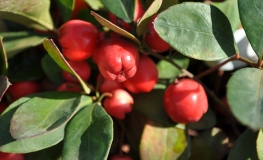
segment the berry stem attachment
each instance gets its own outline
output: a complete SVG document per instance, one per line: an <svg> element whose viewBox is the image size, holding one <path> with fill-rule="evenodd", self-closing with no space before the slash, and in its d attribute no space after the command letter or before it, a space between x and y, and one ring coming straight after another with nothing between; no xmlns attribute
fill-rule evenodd
<svg viewBox="0 0 263 160"><path fill-rule="evenodd" d="M113 96L112 93L106 92L104 93L99 97L98 102L101 102L103 99L104 98L108 96L111 97Z"/></svg>

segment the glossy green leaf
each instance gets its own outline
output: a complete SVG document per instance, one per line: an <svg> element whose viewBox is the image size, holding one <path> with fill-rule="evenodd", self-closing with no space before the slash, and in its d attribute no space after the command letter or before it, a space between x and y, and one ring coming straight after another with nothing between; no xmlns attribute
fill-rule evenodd
<svg viewBox="0 0 263 160"><path fill-rule="evenodd" d="M254 132L249 129L247 129L238 139L235 143L232 149L230 150L229 155L227 160L244 160L242 159L249 160L258 160L258 158L256 148L256 142L258 134L258 132Z"/></svg>
<svg viewBox="0 0 263 160"><path fill-rule="evenodd" d="M133 21L134 13L135 4L135 0L115 0L113 5L113 3L112 0L101 0L101 1L107 9L118 17L122 19L128 23L132 22Z"/></svg>
<svg viewBox="0 0 263 160"><path fill-rule="evenodd" d="M256 140L256 145L257 153L259 160L263 160L263 153L262 155L263 151L263 135L262 128L258 133L257 142Z"/></svg>
<svg viewBox="0 0 263 160"><path fill-rule="evenodd" d="M0 75L0 102L2 98L8 88L11 84L6 76L2 75Z"/></svg>
<svg viewBox="0 0 263 160"><path fill-rule="evenodd" d="M93 104L84 108L79 112L74 117L69 124L66 129L65 139L63 151L63 159L68 160L85 160L89 159L96 160L105 160L107 159L111 144L113 140L113 122L111 118L101 106Z"/></svg>
<svg viewBox="0 0 263 160"><path fill-rule="evenodd" d="M219 9L214 6L201 3L187 2L173 6L162 12L158 15L154 22L154 27L157 32L161 38L170 44L170 46L177 50L184 55L195 59L211 61L212 60L218 60L226 58L232 56L237 52L237 48L235 43L231 26L227 18Z"/></svg>
<svg viewBox="0 0 263 160"><path fill-rule="evenodd" d="M202 159L203 160L222 160L224 156L228 153L228 139L226 135L221 130L217 128L215 128L201 132L198 136L193 138L191 142L191 155L189 159L190 160Z"/></svg>
<svg viewBox="0 0 263 160"><path fill-rule="evenodd" d="M263 13L263 1L261 0L238 0L238 3L240 18L242 25L245 31L249 41L250 42L253 49L259 58L260 59L262 60L263 58L263 42L262 44L263 36L263 24L261 23L263 20L262 11Z"/></svg>
<svg viewBox="0 0 263 160"><path fill-rule="evenodd" d="M72 13L72 11L74 7L74 1L76 0L58 0L57 3L58 1L58 6L61 12L62 17L65 22L69 20L70 20Z"/></svg>
<svg viewBox="0 0 263 160"><path fill-rule="evenodd" d="M244 68L235 72L228 82L227 87L227 97L230 108L234 116L243 124L253 129L258 129L263 128L263 93L261 92L263 89L263 71L259 69L253 68Z"/></svg>
<svg viewBox="0 0 263 160"><path fill-rule="evenodd" d="M38 95L39 96L43 95L43 93L39 93L31 96L25 97L24 97L18 100L13 103L4 111L0 117L0 125L1 123L0 132L0 151L4 152L21 153L27 153L36 151L41 150L45 148L47 148L56 144L62 140L64 136L64 130L65 126L60 127L58 130L55 130L43 135L35 137L18 140L13 139L10 133L10 122L13 115L15 113L19 106L26 102L31 98Z"/></svg>
<svg viewBox="0 0 263 160"><path fill-rule="evenodd" d="M187 139L186 134L184 129L182 129L174 127L166 127L162 125L159 123L152 121L150 121L145 127L142 136L141 140L140 149L141 160L155 160L176 159L183 153L187 146Z"/></svg>
<svg viewBox="0 0 263 160"><path fill-rule="evenodd" d="M64 80L62 76L62 70L58 65L50 56L50 55L47 54L42 58L41 63L43 70L49 79L53 82L57 84L60 84L64 82Z"/></svg>
<svg viewBox="0 0 263 160"><path fill-rule="evenodd" d="M41 52L37 54L34 52L26 51L22 53L9 60L8 77L9 78L11 82L18 81L38 80L42 79L45 75L42 68L41 63L41 59L43 55Z"/></svg>
<svg viewBox="0 0 263 160"><path fill-rule="evenodd" d="M135 36L121 28L117 26L101 16L96 13L92 11L91 12L91 13L100 24L114 31L115 32L116 32L121 35L131 40L138 46L140 45L140 42Z"/></svg>
<svg viewBox="0 0 263 160"><path fill-rule="evenodd" d="M48 36L43 34L39 34L29 31L22 31L18 32L4 32L0 33L0 35L4 37L3 42L4 40L4 44L8 58L11 58L20 52L27 48L36 46L42 43L43 41L43 40Z"/></svg>
<svg viewBox="0 0 263 160"><path fill-rule="evenodd" d="M44 96L39 96L34 97L25 103L21 105L12 117L10 131L13 138L18 139L30 138L36 136L40 136L42 135L58 129L69 121L76 112L79 106L81 98L81 94L74 92L47 92Z"/></svg>
<svg viewBox="0 0 263 160"><path fill-rule="evenodd" d="M162 4L162 0L154 0L152 3L145 12L143 16L142 16L137 24L136 31L138 35L141 35L145 33L149 24L151 20L153 15L158 11Z"/></svg>
<svg viewBox="0 0 263 160"><path fill-rule="evenodd" d="M160 60L157 64L158 74L159 79L173 79L177 77L178 75L182 73L180 70L170 63L164 60ZM188 65L189 65L189 61L190 59L188 57L184 56L181 54L177 54L171 57L174 62L183 68L187 69Z"/></svg>
<svg viewBox="0 0 263 160"><path fill-rule="evenodd" d="M49 39L45 39L43 43L44 46L48 53L57 64L64 70L68 72L77 78L80 83L82 86L85 92L88 94L90 93L90 89L86 84L80 77L70 66L67 62L66 60L53 41L54 40Z"/></svg>
<svg viewBox="0 0 263 160"><path fill-rule="evenodd" d="M216 117L214 113L210 107L209 106L208 110L202 117L198 122L188 123L187 126L188 128L196 130L203 130L211 128L215 126L217 121L216 118Z"/></svg>
<svg viewBox="0 0 263 160"><path fill-rule="evenodd" d="M3 43L3 37L0 36L0 75L7 75L7 73L8 63L6 54L5 49Z"/></svg>
<svg viewBox="0 0 263 160"><path fill-rule="evenodd" d="M219 2L213 2L212 4L218 8L226 15L230 22L232 29L232 31L234 31L236 30L240 27L241 23L240 21L238 8L238 4L237 0L225 0L227 1Z"/></svg>
<svg viewBox="0 0 263 160"><path fill-rule="evenodd" d="M139 111L150 118L156 121L166 125L174 125L175 123L170 119L165 110L163 105L163 101L164 89L157 89L148 93L144 93L136 94L132 95L134 99L134 103L133 108Z"/></svg>
<svg viewBox="0 0 263 160"><path fill-rule="evenodd" d="M104 8L104 6L101 1L102 0L85 0L88 4L93 10L99 10L103 8Z"/></svg>
<svg viewBox="0 0 263 160"><path fill-rule="evenodd" d="M18 0L20 1L14 0L7 0L9 1L4 0L0 0L0 18L11 20L22 24L26 26L31 28L42 29L53 30L54 28L52 19L49 12L50 4L50 0L43 1L41 0Z"/></svg>

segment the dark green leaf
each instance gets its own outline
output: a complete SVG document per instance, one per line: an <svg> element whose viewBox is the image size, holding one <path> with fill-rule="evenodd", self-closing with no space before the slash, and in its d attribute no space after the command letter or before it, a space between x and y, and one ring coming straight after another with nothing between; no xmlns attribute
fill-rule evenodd
<svg viewBox="0 0 263 160"><path fill-rule="evenodd" d="M112 0L101 0L101 1L107 9L118 17L122 19L128 23L132 22L133 21L134 13L135 4L135 0L115 0L113 5L113 3Z"/></svg>
<svg viewBox="0 0 263 160"><path fill-rule="evenodd" d="M203 130L211 128L216 125L216 118L214 113L210 108L209 106L208 110L202 117L198 122L190 123L187 124L188 127L195 130Z"/></svg>
<svg viewBox="0 0 263 160"><path fill-rule="evenodd" d="M234 116L243 124L253 129L258 129L263 128L263 91L262 93L263 87L263 71L259 69L253 68L244 68L235 72L228 82L227 87L227 97L230 108Z"/></svg>
<svg viewBox="0 0 263 160"><path fill-rule="evenodd" d="M101 16L96 13L92 11L91 12L91 13L100 24L106 27L107 27L115 32L116 32L121 35L131 40L138 46L140 45L140 42L135 36L121 28L117 26Z"/></svg>
<svg viewBox="0 0 263 160"><path fill-rule="evenodd" d="M242 25L245 31L249 41L250 42L253 49L259 58L260 59L262 60L263 58L263 42L262 44L263 36L263 22L262 24L263 18L262 14L263 10L263 1L261 0L238 0L238 3L240 18Z"/></svg>
<svg viewBox="0 0 263 160"><path fill-rule="evenodd" d="M262 128L258 133L258 135L256 143L257 154L259 159L262 160L263 158L263 153L262 155L263 151L263 135Z"/></svg>
<svg viewBox="0 0 263 160"><path fill-rule="evenodd" d="M0 36L0 75L7 75L7 73L8 63L6 54L5 49L3 43L3 37Z"/></svg>
<svg viewBox="0 0 263 160"><path fill-rule="evenodd" d="M164 60L162 60L157 63L158 73L159 80L160 79L173 79L177 77L180 73L183 73L180 70L170 63ZM172 57L171 57L173 61L183 68L187 69L187 68L189 64L189 58L184 56L181 54L177 54Z"/></svg>
<svg viewBox="0 0 263 160"><path fill-rule="evenodd" d="M154 27L161 38L167 42L175 49L186 56L196 59L203 60L218 60L223 59L229 57L233 55L237 52L237 48L235 43L231 26L226 16L217 8L211 5L200 3L196 3L188 2L173 6L162 12L158 15L154 22Z"/></svg>
<svg viewBox="0 0 263 160"><path fill-rule="evenodd" d="M50 0L42 1L44 0L18 0L20 1L15 0L11 0L5 1L7 0L1 0L0 3L0 18L7 19L20 23L31 28L41 29L52 30L54 29L53 22L49 12L50 2Z"/></svg>
<svg viewBox="0 0 263 160"><path fill-rule="evenodd" d="M224 156L228 153L228 139L224 133L219 129L217 128L212 128L214 129L207 130L202 132L196 137L192 139L191 144L191 155L189 160L198 160L196 159L205 160L222 160Z"/></svg>
<svg viewBox="0 0 263 160"><path fill-rule="evenodd" d="M42 79L45 75L42 68L41 63L41 59L43 56L43 54L39 53L31 52L27 50L27 51L24 52L20 54L9 60L8 78L9 78L11 82L18 81L37 80Z"/></svg>
<svg viewBox="0 0 263 160"><path fill-rule="evenodd" d="M58 6L61 12L63 20L66 22L67 21L71 18L72 14L72 11L74 7L74 1L76 0L58 0Z"/></svg>
<svg viewBox="0 0 263 160"><path fill-rule="evenodd" d="M74 159L83 160L91 159L94 160L105 160L107 159L110 147L113 140L113 123L111 118L100 105L92 105L88 106L83 109L73 118L69 124L66 129L65 139L63 151L63 159L68 160L76 160Z"/></svg>
<svg viewBox="0 0 263 160"><path fill-rule="evenodd" d="M64 80L62 76L62 70L48 54L44 56L41 61L42 67L45 73L49 79L53 82L57 84L60 84L65 81Z"/></svg>
<svg viewBox="0 0 263 160"><path fill-rule="evenodd" d="M104 8L104 6L101 1L102 0L85 0L88 4L93 10L98 10Z"/></svg>
<svg viewBox="0 0 263 160"><path fill-rule="evenodd" d="M134 100L134 104L133 108L139 111L147 116L152 119L163 124L168 125L174 125L175 123L170 119L165 110L163 105L163 101L164 89L157 89L150 92L151 93L146 93L134 94L133 96Z"/></svg>
<svg viewBox="0 0 263 160"><path fill-rule="evenodd" d="M165 159L169 160L176 159L183 153L187 146L187 137L184 129L179 128L175 127L166 127L162 125L159 123L152 121L150 121L145 127L142 135L140 147L140 151L141 159L144 160L158 160Z"/></svg>
<svg viewBox="0 0 263 160"><path fill-rule="evenodd" d="M146 31L149 24L151 20L153 15L158 11L161 6L162 2L162 0L154 0L147 10L146 11L143 16L142 16L137 24L136 31L138 35L144 34Z"/></svg>
<svg viewBox="0 0 263 160"><path fill-rule="evenodd" d="M258 160L258 158L256 148L256 142L258 134L258 132L254 132L248 129L238 138L238 139L234 145L234 147L230 150L228 158L228 160Z"/></svg>
<svg viewBox="0 0 263 160"><path fill-rule="evenodd" d="M158 12L161 12L174 5L178 4L178 0L163 0L162 4Z"/></svg>
<svg viewBox="0 0 263 160"><path fill-rule="evenodd" d="M12 58L14 56L18 53L27 48L36 46L42 43L43 41L43 40L48 36L43 34L39 34L29 31L22 31L18 32L4 32L0 33L0 35L4 37L4 44L7 54L8 58Z"/></svg>
<svg viewBox="0 0 263 160"><path fill-rule="evenodd" d="M8 88L11 84L6 76L2 75L0 75L0 102L2 98Z"/></svg>
<svg viewBox="0 0 263 160"><path fill-rule="evenodd" d="M219 2L213 2L212 4L218 8L226 15L229 20L231 24L232 30L233 31L237 30L240 27L241 23L239 17L238 5L236 4L238 4L237 0L225 0L227 1Z"/></svg>
<svg viewBox="0 0 263 160"><path fill-rule="evenodd" d="M88 94L90 93L90 89L86 84L80 77L70 66L57 47L54 43L53 40L49 39L45 39L43 43L44 46L48 53L52 58L62 69L75 76L75 78L77 78L82 86L85 92Z"/></svg>
<svg viewBox="0 0 263 160"><path fill-rule="evenodd" d="M29 97L25 97L21 98L13 103L4 111L0 117L0 125L1 123L0 132L0 151L6 152L21 153L27 153L37 151L42 149L47 148L56 144L63 139L64 135L64 129L65 127L63 126L58 129L48 133L41 136L19 140L17 140L13 139L10 133L10 122L13 115L15 113L19 106L31 99L34 96L27 96ZM39 93L41 94L35 94L40 96L44 93Z"/></svg>
<svg viewBox="0 0 263 160"><path fill-rule="evenodd" d="M69 121L76 112L79 106L81 99L81 94L74 92L48 92L42 96L36 96L24 103L20 105L19 109L15 113L12 118L11 123L10 131L13 138L17 139L32 138L30 137L40 136L58 129Z"/></svg>

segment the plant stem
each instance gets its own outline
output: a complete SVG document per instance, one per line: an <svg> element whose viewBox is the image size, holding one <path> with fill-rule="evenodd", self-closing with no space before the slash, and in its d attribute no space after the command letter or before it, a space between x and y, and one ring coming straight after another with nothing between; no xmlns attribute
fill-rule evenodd
<svg viewBox="0 0 263 160"><path fill-rule="evenodd" d="M101 102L103 98L108 96L111 97L112 97L112 93L107 92L105 93L104 93L99 97L98 102Z"/></svg>

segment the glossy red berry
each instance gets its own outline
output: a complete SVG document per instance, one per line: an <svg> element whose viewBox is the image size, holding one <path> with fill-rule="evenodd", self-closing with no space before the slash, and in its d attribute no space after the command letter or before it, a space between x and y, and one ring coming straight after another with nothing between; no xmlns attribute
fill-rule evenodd
<svg viewBox="0 0 263 160"><path fill-rule="evenodd" d="M22 154L8 153L0 152L0 160L25 160L25 156Z"/></svg>
<svg viewBox="0 0 263 160"><path fill-rule="evenodd" d="M136 74L131 78L130 78L123 82L124 87L129 91L133 93L150 92L153 88L158 80L158 71L156 65L152 59L147 56L143 55L140 55L138 68Z"/></svg>
<svg viewBox="0 0 263 160"><path fill-rule="evenodd" d="M111 157L110 160L133 160L130 156L124 155L115 155Z"/></svg>
<svg viewBox="0 0 263 160"><path fill-rule="evenodd" d="M81 77L83 81L87 81L90 77L91 73L91 70L89 64L85 61L72 61L68 60L69 65L70 65L75 72ZM75 83L79 83L79 81L72 75L64 70L62 70L62 75L65 80L65 81Z"/></svg>
<svg viewBox="0 0 263 160"><path fill-rule="evenodd" d="M118 119L123 119L125 118L125 114L132 111L132 106L134 103L134 101L130 94L126 91L122 89L116 89L116 90L111 91L112 95L111 97L106 97L103 103L104 108L108 114Z"/></svg>
<svg viewBox="0 0 263 160"><path fill-rule="evenodd" d="M5 102L4 101L0 102L0 116L1 114L8 106L9 105Z"/></svg>
<svg viewBox="0 0 263 160"><path fill-rule="evenodd" d="M99 83L99 87L98 89L100 93L110 92L117 89L124 89L124 87L122 83L112 80L107 79L100 75L99 74L98 81L100 84Z"/></svg>
<svg viewBox="0 0 263 160"><path fill-rule="evenodd" d="M80 87L79 85L73 83L67 82L65 82L61 84L57 89L57 91L63 91L74 92L78 92L82 91L81 85Z"/></svg>
<svg viewBox="0 0 263 160"><path fill-rule="evenodd" d="M36 93L40 91L40 84L34 81L22 81L20 82L13 82L11 86L8 89L6 93L10 95L12 99L12 100L16 100L20 98L31 94Z"/></svg>
<svg viewBox="0 0 263 160"><path fill-rule="evenodd" d="M122 82L129 78L133 77L135 74L137 70L139 59L139 55L136 46L134 45L130 42L120 38L112 38L107 41L101 46L97 56L98 62L98 66L101 74L106 78L111 80L115 80L119 82Z"/></svg>
<svg viewBox="0 0 263 160"><path fill-rule="evenodd" d="M172 120L179 123L183 123L186 124L190 122L196 122L200 120L203 115L208 109L208 100L204 89L201 84L192 79L182 79L178 81L180 82L174 83L169 85L165 92L163 100L164 104L164 107L167 113Z"/></svg>
<svg viewBox="0 0 263 160"><path fill-rule="evenodd" d="M85 0L75 0L74 3L74 7L72 11L72 14L71 19L73 19L77 18L79 11L84 10L82 9L87 9L88 7L87 2L86 4Z"/></svg>
<svg viewBox="0 0 263 160"><path fill-rule="evenodd" d="M70 20L61 26L58 31L58 39L60 44L62 48L62 52L65 57L71 60L77 61L84 60L92 56L92 54L97 45L97 42L99 38L99 32L96 27L92 24L88 22L80 20Z"/></svg>
<svg viewBox="0 0 263 160"><path fill-rule="evenodd" d="M170 49L171 48L169 44L160 38L160 37L156 31L153 25L153 21L154 21L156 17L158 18L156 14L152 19L148 26L148 28L144 38L144 40L149 47L155 52L164 52Z"/></svg>

